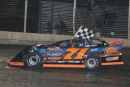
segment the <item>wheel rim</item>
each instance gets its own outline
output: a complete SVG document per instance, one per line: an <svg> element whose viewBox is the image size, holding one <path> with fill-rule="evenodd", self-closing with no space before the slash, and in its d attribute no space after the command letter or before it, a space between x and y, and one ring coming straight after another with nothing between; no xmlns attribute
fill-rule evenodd
<svg viewBox="0 0 130 87"><path fill-rule="evenodd" d="M92 68L96 67L96 59L90 58L86 61L86 65L88 68Z"/></svg>
<svg viewBox="0 0 130 87"><path fill-rule="evenodd" d="M37 65L40 59L37 54L36 56L32 56L30 57L28 62L29 62L30 65Z"/></svg>

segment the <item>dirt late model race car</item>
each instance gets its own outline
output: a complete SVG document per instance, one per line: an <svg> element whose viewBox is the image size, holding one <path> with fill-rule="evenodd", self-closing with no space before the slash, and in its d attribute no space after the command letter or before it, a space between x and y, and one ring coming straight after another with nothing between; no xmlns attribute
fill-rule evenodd
<svg viewBox="0 0 130 87"><path fill-rule="evenodd" d="M109 65L121 65L125 63L122 60L122 45L124 42L124 40L120 39L114 40L109 43L109 44L105 41L102 39L97 38L93 38L91 39L86 39L82 40L76 39L59 41L52 44L40 45L34 45L28 46L24 49L18 54L13 58L8 59L8 64L14 66L24 66L28 68L37 68L41 66L41 65L44 67L58 67L75 68L84 68L92 70L95 69L99 68L100 66Z"/></svg>

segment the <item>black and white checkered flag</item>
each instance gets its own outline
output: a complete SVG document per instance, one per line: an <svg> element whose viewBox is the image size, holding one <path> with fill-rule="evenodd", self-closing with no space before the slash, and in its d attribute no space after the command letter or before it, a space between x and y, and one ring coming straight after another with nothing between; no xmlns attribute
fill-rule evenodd
<svg viewBox="0 0 130 87"><path fill-rule="evenodd" d="M81 26L77 32L76 33L74 37L79 37L77 38L82 37L84 40L86 38L91 39L89 38L94 37L94 33L93 30L90 30L82 26Z"/></svg>

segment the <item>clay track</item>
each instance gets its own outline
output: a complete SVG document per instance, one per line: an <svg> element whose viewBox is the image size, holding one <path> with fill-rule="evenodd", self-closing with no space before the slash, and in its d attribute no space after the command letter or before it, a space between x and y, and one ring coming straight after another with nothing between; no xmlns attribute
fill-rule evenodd
<svg viewBox="0 0 130 87"><path fill-rule="evenodd" d="M17 67L19 68L13 67L9 67L6 62L9 57L13 57L14 56L26 46L14 45L0 45L0 87L130 87L130 49L128 48L124 48L123 51L123 59L125 63L125 65L121 66L111 66L103 67L97 71L87 71L84 69L76 69L58 68L40 68L36 70L26 70L28 69Z"/></svg>

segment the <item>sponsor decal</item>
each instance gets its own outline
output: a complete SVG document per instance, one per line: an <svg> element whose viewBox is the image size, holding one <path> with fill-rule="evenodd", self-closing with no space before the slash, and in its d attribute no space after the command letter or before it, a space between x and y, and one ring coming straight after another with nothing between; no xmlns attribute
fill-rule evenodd
<svg viewBox="0 0 130 87"><path fill-rule="evenodd" d="M56 56L62 55L63 51L64 50L49 50L48 52L47 50L47 55Z"/></svg>
<svg viewBox="0 0 130 87"><path fill-rule="evenodd" d="M60 60L62 58L60 57L48 57L48 60L57 61L55 60Z"/></svg>
<svg viewBox="0 0 130 87"><path fill-rule="evenodd" d="M54 47L56 48L48 48L48 50L62 50L58 47Z"/></svg>
<svg viewBox="0 0 130 87"><path fill-rule="evenodd" d="M117 53L118 52L117 48L113 47L109 47L105 49L104 53L108 54L113 53Z"/></svg>
<svg viewBox="0 0 130 87"><path fill-rule="evenodd" d="M41 44L37 44L36 46L41 46Z"/></svg>
<svg viewBox="0 0 130 87"><path fill-rule="evenodd" d="M98 50L98 48L93 48L95 49L91 49L91 52L94 52Z"/></svg>
<svg viewBox="0 0 130 87"><path fill-rule="evenodd" d="M120 42L118 41L117 40L116 45L120 45Z"/></svg>
<svg viewBox="0 0 130 87"><path fill-rule="evenodd" d="M63 50L58 47L54 47L56 48L48 48L47 53L47 55L56 56L58 56L62 54L63 52Z"/></svg>
<svg viewBox="0 0 130 87"><path fill-rule="evenodd" d="M118 60L120 58L118 57L108 57L107 56L106 61L111 61Z"/></svg>

